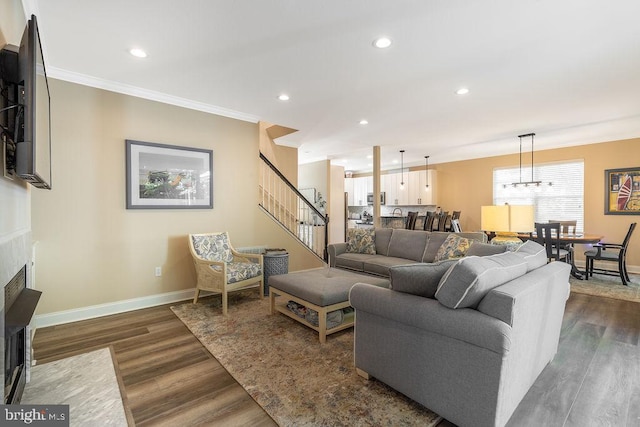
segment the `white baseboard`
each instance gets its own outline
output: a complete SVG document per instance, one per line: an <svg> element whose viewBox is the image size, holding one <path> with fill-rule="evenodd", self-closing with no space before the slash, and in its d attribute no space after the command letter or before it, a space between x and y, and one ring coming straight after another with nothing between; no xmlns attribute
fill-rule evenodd
<svg viewBox="0 0 640 427"><path fill-rule="evenodd" d="M74 309L39 315L34 316L33 324L35 328L52 326L114 314L176 302L181 301L188 300L193 298L195 289L186 289L167 293L119 301Z"/></svg>

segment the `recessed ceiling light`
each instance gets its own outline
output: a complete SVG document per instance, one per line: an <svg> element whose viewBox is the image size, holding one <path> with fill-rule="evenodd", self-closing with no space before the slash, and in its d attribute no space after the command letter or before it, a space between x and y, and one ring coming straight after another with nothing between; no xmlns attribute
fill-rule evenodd
<svg viewBox="0 0 640 427"><path fill-rule="evenodd" d="M373 45L378 48L382 49L387 48L392 44L391 40L387 37L381 37L374 40Z"/></svg>
<svg viewBox="0 0 640 427"><path fill-rule="evenodd" d="M132 55L139 58L145 58L147 57L147 53L143 50L139 48L133 48L129 51L131 55Z"/></svg>
<svg viewBox="0 0 640 427"><path fill-rule="evenodd" d="M457 89L455 93L458 95L464 95L469 93L469 89L465 87L464 87Z"/></svg>
<svg viewBox="0 0 640 427"><path fill-rule="evenodd" d="M363 120L360 120L359 124L362 125L367 125L369 122L365 119L361 119Z"/></svg>
<svg viewBox="0 0 640 427"><path fill-rule="evenodd" d="M278 99L282 101L287 101L291 98L286 94L282 94L278 96Z"/></svg>

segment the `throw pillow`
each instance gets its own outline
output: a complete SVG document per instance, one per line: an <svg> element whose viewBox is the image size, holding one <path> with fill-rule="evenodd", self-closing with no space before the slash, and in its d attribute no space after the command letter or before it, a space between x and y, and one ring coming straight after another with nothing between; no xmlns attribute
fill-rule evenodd
<svg viewBox="0 0 640 427"><path fill-rule="evenodd" d="M196 235L192 236L194 249L199 256L210 261L223 262L233 262L233 256L227 233L223 233L210 235Z"/></svg>
<svg viewBox="0 0 640 427"><path fill-rule="evenodd" d="M471 247L472 240L462 237L452 233L448 235L436 254L434 262L436 262L444 260L464 257L467 251Z"/></svg>
<svg viewBox="0 0 640 427"><path fill-rule="evenodd" d="M494 245L485 243L477 242L473 242L467 252L465 256L488 256L497 254L502 253L507 251L507 246L501 245Z"/></svg>
<svg viewBox="0 0 640 427"><path fill-rule="evenodd" d="M548 261L545 247L538 243L532 240L528 240L514 251L514 252L522 257L527 263L527 270L528 272L535 269L547 264Z"/></svg>
<svg viewBox="0 0 640 427"><path fill-rule="evenodd" d="M390 288L395 291L411 294L428 298L433 298L442 277L452 265L456 263L456 259L442 261L435 263L423 263L393 266L389 268L390 278L391 284Z"/></svg>
<svg viewBox="0 0 640 427"><path fill-rule="evenodd" d="M346 252L352 253L371 254L376 254L375 245L375 229L349 229L347 235L347 245Z"/></svg>
<svg viewBox="0 0 640 427"><path fill-rule="evenodd" d="M500 254L484 257L475 256L462 258L445 273L440 282L435 296L440 303L450 308L476 308L484 296L494 288L527 273L527 263L522 257L512 252L505 252Z"/></svg>

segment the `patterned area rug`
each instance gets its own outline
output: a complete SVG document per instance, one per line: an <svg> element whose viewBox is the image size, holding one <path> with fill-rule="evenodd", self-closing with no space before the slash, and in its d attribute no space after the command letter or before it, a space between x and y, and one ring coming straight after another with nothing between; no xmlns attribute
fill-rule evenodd
<svg viewBox="0 0 640 427"><path fill-rule="evenodd" d="M353 362L353 329L327 336L327 344L320 344L316 332L281 314L269 315L268 298L262 299L253 291L230 295L228 318L222 317L219 297L206 298L197 304L186 303L172 307L173 311L200 341L280 426L434 426L441 418L437 415L376 380L367 381L356 374Z"/></svg>
<svg viewBox="0 0 640 427"><path fill-rule="evenodd" d="M627 286L622 285L620 278L603 275L595 274L587 280L580 280L570 277L571 292L630 301L640 302L640 275L631 275L631 283Z"/></svg>

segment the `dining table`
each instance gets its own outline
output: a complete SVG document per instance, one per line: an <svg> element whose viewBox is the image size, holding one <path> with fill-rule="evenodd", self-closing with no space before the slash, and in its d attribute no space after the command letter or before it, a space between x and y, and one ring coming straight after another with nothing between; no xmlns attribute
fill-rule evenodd
<svg viewBox="0 0 640 427"><path fill-rule="evenodd" d="M560 245L570 246L573 252L573 245L578 244L595 244L600 242L604 237L603 235L588 233L561 233L558 238ZM571 259L571 275L577 279L584 280L584 278L587 273L579 270L575 264L575 257L572 252L570 259ZM518 237L524 240L535 239L536 237L536 233L527 233L525 234L519 234Z"/></svg>

